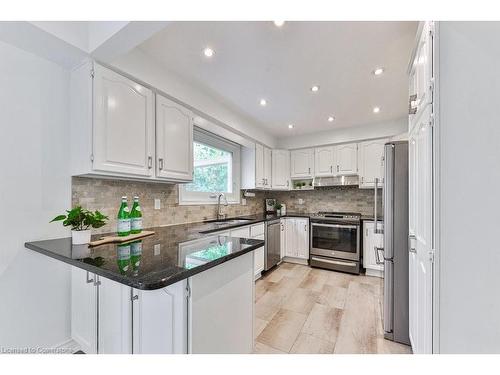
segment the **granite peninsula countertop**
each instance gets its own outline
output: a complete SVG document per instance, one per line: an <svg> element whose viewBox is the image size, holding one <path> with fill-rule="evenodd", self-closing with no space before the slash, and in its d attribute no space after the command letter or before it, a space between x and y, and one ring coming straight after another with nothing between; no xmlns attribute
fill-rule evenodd
<svg viewBox="0 0 500 375"><path fill-rule="evenodd" d="M314 214L305 212L289 212L281 216L263 213L226 219L237 219L237 222L218 223L214 220L185 224L150 228L155 234L124 245L110 244L93 247L85 245L72 245L70 237L24 243L25 247L55 259L137 289L148 290L158 289L172 284L256 249L264 245L264 240L248 239L225 236L215 233L230 229L260 223L285 217L302 217L309 218ZM92 235L92 240L99 239L107 234Z"/></svg>
<svg viewBox="0 0 500 375"><path fill-rule="evenodd" d="M161 288L172 284L254 250L264 245L264 240L238 238L206 233L215 230L215 223L194 223L188 224L150 228L156 234L125 244L110 244L93 247L86 245L72 245L71 237L25 243L25 247L32 250L71 265L131 287L144 290L152 290ZM101 238L102 234L92 236L92 241ZM219 227L217 230L227 229Z"/></svg>

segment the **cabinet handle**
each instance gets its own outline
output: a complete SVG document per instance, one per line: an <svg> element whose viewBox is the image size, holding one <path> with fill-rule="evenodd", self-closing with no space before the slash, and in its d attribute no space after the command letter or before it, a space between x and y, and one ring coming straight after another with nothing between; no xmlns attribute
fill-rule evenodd
<svg viewBox="0 0 500 375"><path fill-rule="evenodd" d="M87 271L86 274L86 283L93 283L94 281L93 277L91 280L89 277L89 271Z"/></svg>
<svg viewBox="0 0 500 375"><path fill-rule="evenodd" d="M101 285L101 281L100 281L98 276L96 274L95 276L95 280L93 285L96 286L97 286Z"/></svg>
<svg viewBox="0 0 500 375"><path fill-rule="evenodd" d="M339 165L337 165L337 172L339 172Z"/></svg>
<svg viewBox="0 0 500 375"><path fill-rule="evenodd" d="M311 169L309 166L308 170L309 176L311 173Z"/></svg>
<svg viewBox="0 0 500 375"><path fill-rule="evenodd" d="M332 174L333 172L333 166L330 166L330 170Z"/></svg>
<svg viewBox="0 0 500 375"><path fill-rule="evenodd" d="M365 183L364 182L364 177L361 177L361 184Z"/></svg>
<svg viewBox="0 0 500 375"><path fill-rule="evenodd" d="M413 253L417 253L416 248L412 247L412 240L415 240L416 238L417 237L413 234L410 234L409 237L409 245L408 243L409 252Z"/></svg>
<svg viewBox="0 0 500 375"><path fill-rule="evenodd" d="M163 158L160 158L158 159L159 163L159 170L162 170L163 168Z"/></svg>
<svg viewBox="0 0 500 375"><path fill-rule="evenodd" d="M152 167L152 157L150 156L148 156L148 169L151 169Z"/></svg>
<svg viewBox="0 0 500 375"><path fill-rule="evenodd" d="M287 179L287 183L286 184L288 188L289 186L289 181Z"/></svg>
<svg viewBox="0 0 500 375"><path fill-rule="evenodd" d="M412 115L412 114L416 114L418 106L416 104L414 107L414 102L418 101L417 100L417 94L412 94L414 95L410 95L409 100L409 108L408 113Z"/></svg>
<svg viewBox="0 0 500 375"><path fill-rule="evenodd" d="M304 229L307 233L307 224L304 225Z"/></svg>

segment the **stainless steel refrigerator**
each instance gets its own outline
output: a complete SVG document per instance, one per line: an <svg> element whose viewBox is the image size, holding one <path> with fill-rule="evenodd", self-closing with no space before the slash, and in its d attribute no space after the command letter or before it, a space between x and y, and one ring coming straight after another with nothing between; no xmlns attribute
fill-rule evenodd
<svg viewBox="0 0 500 375"><path fill-rule="evenodd" d="M408 142L404 141L386 143L384 151L384 179L382 199L383 209L383 225L376 225L375 231L383 232L384 243L383 247L384 261L383 309L383 325L385 338L409 345L409 276L408 253L408 224L409 214L408 203L409 199L408 190L409 186L408 165Z"/></svg>

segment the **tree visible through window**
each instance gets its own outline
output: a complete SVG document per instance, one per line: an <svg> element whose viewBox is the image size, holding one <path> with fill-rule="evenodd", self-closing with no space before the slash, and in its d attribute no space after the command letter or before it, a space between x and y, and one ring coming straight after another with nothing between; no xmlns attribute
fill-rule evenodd
<svg viewBox="0 0 500 375"><path fill-rule="evenodd" d="M232 192L232 180L231 176L232 172L232 153L210 146L197 142L193 142L194 164L194 169L193 182L186 185L184 190L194 192Z"/></svg>

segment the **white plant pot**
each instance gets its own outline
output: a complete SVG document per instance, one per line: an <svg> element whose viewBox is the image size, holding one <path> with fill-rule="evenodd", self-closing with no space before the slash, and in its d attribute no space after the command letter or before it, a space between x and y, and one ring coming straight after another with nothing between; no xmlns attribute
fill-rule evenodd
<svg viewBox="0 0 500 375"><path fill-rule="evenodd" d="M91 231L90 229L88 230L77 231L73 230L71 231L72 237L72 244L75 245L87 244L90 242L91 236Z"/></svg>

